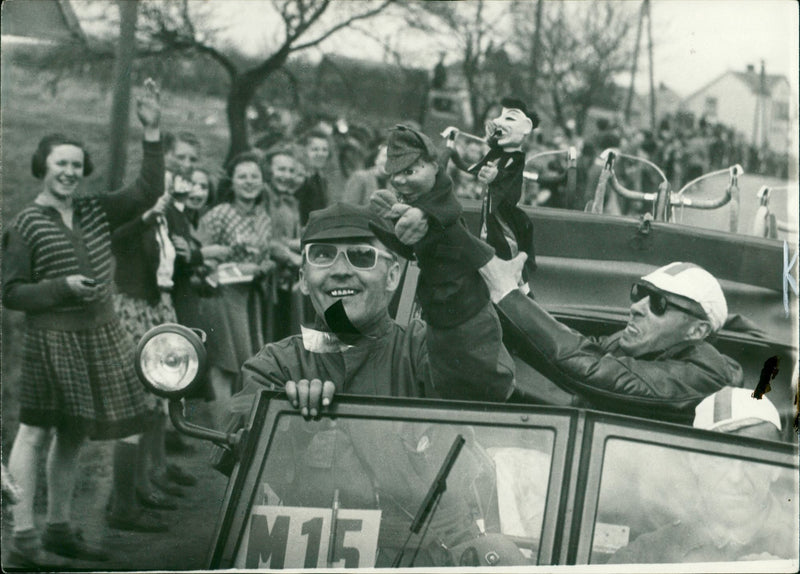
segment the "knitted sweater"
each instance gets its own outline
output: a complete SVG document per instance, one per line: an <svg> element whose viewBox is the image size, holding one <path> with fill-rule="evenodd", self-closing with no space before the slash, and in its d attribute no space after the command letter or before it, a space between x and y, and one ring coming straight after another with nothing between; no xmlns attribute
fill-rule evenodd
<svg viewBox="0 0 800 574"><path fill-rule="evenodd" d="M34 204L22 210L4 232L2 248L3 304L10 309L25 311L28 327L73 331L93 328L111 321L114 315L110 297L110 287L113 276L113 260L110 235L113 230L150 207L164 191L164 162L161 142L145 142L143 160L139 176L133 184L112 193L74 200L73 227L69 229L54 208ZM102 294L94 302L83 302L73 294L67 284L66 276L80 274L96 279L101 286Z"/></svg>

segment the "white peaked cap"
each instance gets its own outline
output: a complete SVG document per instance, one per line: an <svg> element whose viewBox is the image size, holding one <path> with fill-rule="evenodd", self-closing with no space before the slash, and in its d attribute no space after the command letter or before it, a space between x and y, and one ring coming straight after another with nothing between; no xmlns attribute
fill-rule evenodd
<svg viewBox="0 0 800 574"><path fill-rule="evenodd" d="M658 269L643 277L642 280L650 284L659 290L680 296L696 302L700 305L705 312L714 331L718 331L726 323L728 312L727 303L721 287L716 278L704 269L692 263L675 262Z"/></svg>
<svg viewBox="0 0 800 574"><path fill-rule="evenodd" d="M697 428L729 432L764 421L772 423L780 431L782 427L779 414L773 403L765 395L760 399L753 398L751 391L744 388L724 387L719 391L707 397L696 406L693 426Z"/></svg>

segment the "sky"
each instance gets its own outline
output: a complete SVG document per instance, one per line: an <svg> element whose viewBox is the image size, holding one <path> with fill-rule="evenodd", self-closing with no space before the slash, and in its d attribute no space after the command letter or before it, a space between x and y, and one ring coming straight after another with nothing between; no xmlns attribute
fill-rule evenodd
<svg viewBox="0 0 800 574"><path fill-rule="evenodd" d="M767 73L787 75L797 102L800 73L798 69L798 36L800 29L797 0L651 0L652 25L654 49L654 73L656 84L661 82L686 97L728 70L744 71L750 63L758 70L763 58ZM219 16L212 21L244 52L254 55L268 53L280 29L269 0L197 0L194 6L211 7ZM402 48L408 60L403 63L432 68L443 45L441 40L435 43L422 34L406 31L401 18L381 17L362 25L397 48ZM381 60L385 54L382 46L369 37L346 29L316 48L302 52L306 57L319 58L323 52L330 51L354 57ZM644 33L636 87L641 94L648 90L648 72ZM487 12L500 11L505 0L491 0ZM360 3L351 0L340 4L345 9L356 9ZM635 12L641 4L640 0L614 0L628 3ZM84 8L85 0L71 0L79 14ZM448 64L458 58L458 53L452 49ZM589 0L564 0L573 4L585 4ZM617 79L627 84L628 79ZM552 3L563 0L545 0Z"/></svg>
<svg viewBox="0 0 800 574"><path fill-rule="evenodd" d="M744 71L749 63L758 69L763 58L767 73L784 73L789 80L794 93L798 95L798 3L794 0L652 0L652 8L655 82L662 82L682 95L689 95L729 69ZM267 15L256 0L231 1L230 12L231 23L237 26L237 39L253 52L264 48ZM381 47L367 37L356 37L350 32L342 32L322 48L355 57L381 59ZM647 91L648 75L644 33L636 91ZM402 39L404 32L394 22L383 22L369 25L374 30L379 30L384 37L396 36ZM430 47L431 67L436 62L439 45ZM414 40L414 48L423 51L422 41L417 34ZM625 0L637 7L641 4L638 0ZM309 53L311 57L321 55L318 51ZM504 0L493 0L498 4Z"/></svg>
<svg viewBox="0 0 800 574"><path fill-rule="evenodd" d="M798 3L793 0L652 0L655 71L657 77L683 95L688 95L728 69L744 71L747 64L754 64L757 71L763 58L767 73L783 73L788 77L796 97L798 92Z"/></svg>

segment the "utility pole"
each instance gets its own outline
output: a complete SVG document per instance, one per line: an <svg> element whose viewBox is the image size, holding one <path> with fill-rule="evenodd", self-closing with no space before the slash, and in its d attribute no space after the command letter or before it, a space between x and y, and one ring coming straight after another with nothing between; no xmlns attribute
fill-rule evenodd
<svg viewBox="0 0 800 574"><path fill-rule="evenodd" d="M535 19L535 28L531 56L531 63L529 93L531 98L535 101L537 95L539 64L538 64L541 52L541 28L544 0L537 0Z"/></svg>
<svg viewBox="0 0 800 574"><path fill-rule="evenodd" d="M767 130L767 124L768 120L767 111L767 96L768 98L765 69L765 63L763 58L760 63L760 86L761 114L761 147L763 151L768 147Z"/></svg>
<svg viewBox="0 0 800 574"><path fill-rule="evenodd" d="M630 122L630 118L632 109L632 105L634 94L634 86L638 65L639 53L645 6L644 0L641 6L638 20L636 38L632 63L631 78L626 103L624 117L626 124Z"/></svg>
<svg viewBox="0 0 800 574"><path fill-rule="evenodd" d="M630 123L633 101L635 93L634 86L637 72L643 25L644 19L647 18L648 53L649 72L650 94L650 120L651 130L655 131L656 127L656 101L654 77L653 55L652 24L650 0L643 0L640 10L637 28L636 41L632 64L630 84L627 97L624 116L626 123Z"/></svg>
<svg viewBox="0 0 800 574"><path fill-rule="evenodd" d="M752 146L762 151L767 145L767 93L766 82L765 65L763 60L761 60L756 103L753 121ZM747 69L752 70L751 65ZM754 70L747 73L755 73Z"/></svg>
<svg viewBox="0 0 800 574"><path fill-rule="evenodd" d="M118 0L120 15L119 37L114 69L114 76L115 80L110 123L110 149L109 190L121 188L124 179L127 156L127 140L129 129L129 122L132 66L135 53L135 35L138 7L138 0Z"/></svg>
<svg viewBox="0 0 800 574"><path fill-rule="evenodd" d="M654 134L656 129L656 100L654 78L653 51L652 26L651 5L650 0L644 0L644 4L646 7L647 14L648 36L649 71L650 93L650 110L651 130Z"/></svg>

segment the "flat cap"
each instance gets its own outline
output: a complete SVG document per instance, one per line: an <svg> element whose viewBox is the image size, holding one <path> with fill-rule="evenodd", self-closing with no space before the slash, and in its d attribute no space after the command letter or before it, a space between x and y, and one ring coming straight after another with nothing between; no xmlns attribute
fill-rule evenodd
<svg viewBox="0 0 800 574"><path fill-rule="evenodd" d="M437 157L437 149L431 140L424 134L406 125L397 125L391 131L388 139L387 152L387 159L384 170L391 175L409 167L422 156Z"/></svg>
<svg viewBox="0 0 800 574"><path fill-rule="evenodd" d="M378 217L370 211L368 207L341 202L338 202L323 209L310 212L308 223L301 239L301 245L317 241L328 241L340 239L356 239L363 238L367 239L376 237L370 228L370 223L384 229L386 227Z"/></svg>

